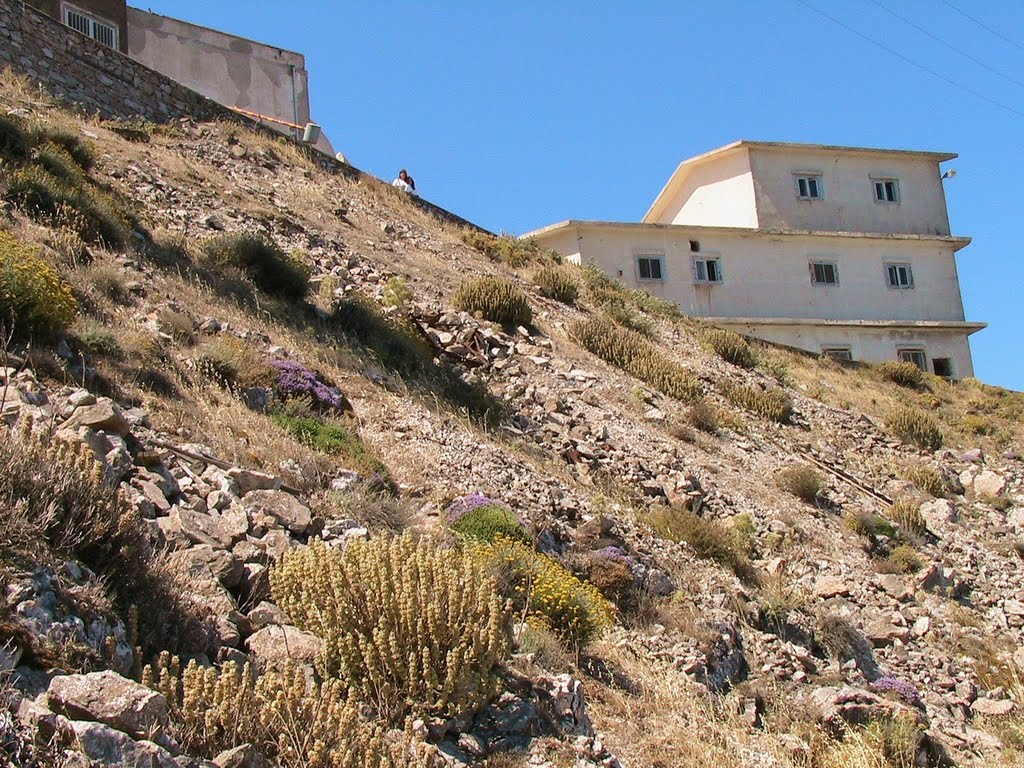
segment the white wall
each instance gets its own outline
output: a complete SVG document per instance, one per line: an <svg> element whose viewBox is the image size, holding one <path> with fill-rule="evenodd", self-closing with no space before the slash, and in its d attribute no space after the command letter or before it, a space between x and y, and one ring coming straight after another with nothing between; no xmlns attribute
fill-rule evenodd
<svg viewBox="0 0 1024 768"><path fill-rule="evenodd" d="M685 315L714 318L744 334L818 353L826 346L850 346L854 359L871 362L897 359L898 347L923 347L930 369L933 358L951 358L956 378L974 375L966 330L920 327L897 328L859 325L856 321L898 321L910 326L917 321L964 322L953 244L933 241L770 235L759 232L709 232L702 228L578 223L536 238L574 263L593 264L628 287L638 288L676 304ZM695 284L691 260L719 256L724 280L720 285ZM915 288L907 290L888 288L883 265L889 261L911 264ZM840 283L834 286L812 285L808 264L811 259L835 261ZM635 267L637 255L661 255L665 261L663 281L640 280ZM796 323L736 323L724 318L796 319ZM847 325L802 323L798 320L853 321ZM699 242L700 252L690 252L691 239Z"/></svg>
<svg viewBox="0 0 1024 768"><path fill-rule="evenodd" d="M952 244L932 242L730 233L709 234L697 228L609 228L580 226L581 237L574 246L575 236L554 247L565 255L579 252L584 263L592 262L630 287L638 287L677 303L683 312L697 316L713 316L880 320L964 320L963 310ZM724 281L717 285L694 284L691 258L720 256ZM635 270L635 258L638 253L664 254L665 281L640 281ZM887 288L883 265L888 261L911 263L915 287L909 291ZM838 286L812 285L807 263L812 259L834 261L838 268ZM690 239L699 241L701 252L693 255L690 250Z"/></svg>
<svg viewBox="0 0 1024 768"><path fill-rule="evenodd" d="M226 106L237 107L300 125L310 122L308 78L304 57L299 54L164 16L128 7L128 52L131 58ZM277 130L297 137L301 132L273 123L267 123ZM324 135L316 147L333 155L333 149Z"/></svg>
<svg viewBox="0 0 1024 768"><path fill-rule="evenodd" d="M902 347L916 347L924 350L927 360L928 371L932 371L932 361L936 358L951 358L954 379L974 376L967 334L947 330L855 328L806 325L765 325L716 322L720 327L730 328L742 334L820 354L823 348L849 346L854 360L874 363L898 360L897 350Z"/></svg>
<svg viewBox="0 0 1024 768"><path fill-rule="evenodd" d="M692 167L681 188L650 218L644 220L650 223L697 224L707 226L727 226L753 228L758 227L758 219L755 203L754 190L747 150L739 148L712 161Z"/></svg>
<svg viewBox="0 0 1024 768"><path fill-rule="evenodd" d="M879 153L839 153L829 150L803 150L753 147L749 151L757 208L757 218L764 229L906 233L948 235L950 230L940 172L935 158ZM804 170L822 174L825 199L813 201L799 200L793 174ZM899 180L900 200L898 204L875 202L872 176L895 177Z"/></svg>

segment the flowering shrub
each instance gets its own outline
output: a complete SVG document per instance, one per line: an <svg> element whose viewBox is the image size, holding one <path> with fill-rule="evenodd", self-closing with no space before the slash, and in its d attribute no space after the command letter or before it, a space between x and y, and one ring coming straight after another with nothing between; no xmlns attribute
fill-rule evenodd
<svg viewBox="0 0 1024 768"><path fill-rule="evenodd" d="M482 543L470 549L472 557L497 576L497 583L504 593L511 598L517 611L526 614L529 619L551 630L565 644L578 648L597 637L615 623L615 609L594 585L579 580L555 560L537 552L520 542L499 537L492 543Z"/></svg>
<svg viewBox="0 0 1024 768"><path fill-rule="evenodd" d="M919 691L911 684L888 675L886 675L877 679L870 684L871 689L879 693L890 692L894 694L908 704L915 706L922 706L922 700Z"/></svg>
<svg viewBox="0 0 1024 768"><path fill-rule="evenodd" d="M333 385L321 378L319 374L294 361L288 360L274 360L270 364L277 374L277 386L280 394L288 398L309 397L314 407L324 410L346 411L352 409L344 395Z"/></svg>
<svg viewBox="0 0 1024 768"><path fill-rule="evenodd" d="M409 713L447 718L474 714L490 700L498 684L498 668L511 648L511 619L492 579L485 577L467 553L438 547L425 539L415 543L409 535L399 538L381 538L349 544L342 552L328 548L321 542L286 554L271 574L272 597L295 625L320 637L325 644L317 665L322 677L341 679L351 695L373 705L386 722L399 725Z"/></svg>
<svg viewBox="0 0 1024 768"><path fill-rule="evenodd" d="M499 536L532 546L532 539L523 521L507 507L479 493L473 493L455 500L448 508L448 517L451 528L457 532L481 541L492 542Z"/></svg>
<svg viewBox="0 0 1024 768"><path fill-rule="evenodd" d="M77 304L71 290L52 267L40 258L34 249L18 240L11 234L0 230L0 324L8 325L12 322L16 332L26 335L31 332L54 333L64 330L73 320L77 311Z"/></svg>

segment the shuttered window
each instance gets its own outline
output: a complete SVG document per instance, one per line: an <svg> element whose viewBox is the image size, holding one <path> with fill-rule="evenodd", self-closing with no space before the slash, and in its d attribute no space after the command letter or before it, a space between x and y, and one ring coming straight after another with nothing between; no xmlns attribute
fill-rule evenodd
<svg viewBox="0 0 1024 768"><path fill-rule="evenodd" d="M64 21L67 26L95 40L103 45L114 49L118 49L118 28L114 25L100 20L72 6L64 6Z"/></svg>

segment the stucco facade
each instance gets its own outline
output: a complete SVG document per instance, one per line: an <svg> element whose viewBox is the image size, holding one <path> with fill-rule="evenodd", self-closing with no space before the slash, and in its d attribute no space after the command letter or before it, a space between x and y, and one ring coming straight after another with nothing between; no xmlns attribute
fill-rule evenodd
<svg viewBox="0 0 1024 768"><path fill-rule="evenodd" d="M958 378L973 375L968 336L985 325L965 321L955 255L970 239L950 236L939 164L951 154L739 142L681 164L641 223L568 221L526 234L578 264L593 264L630 287L639 288L677 304L681 311L758 338L819 353L847 351L852 359L873 362L898 359L913 351L916 361L931 370ZM797 185L798 177L816 179L812 187ZM876 191L875 179L885 179L892 186ZM878 194L898 196L895 200L876 200Z"/></svg>
<svg viewBox="0 0 1024 768"><path fill-rule="evenodd" d="M310 122L309 79L303 55L132 7L127 9L128 53L134 59L226 106L237 107L299 125ZM322 135L317 148L334 155L329 141ZM302 131L268 123L275 128L299 138Z"/></svg>

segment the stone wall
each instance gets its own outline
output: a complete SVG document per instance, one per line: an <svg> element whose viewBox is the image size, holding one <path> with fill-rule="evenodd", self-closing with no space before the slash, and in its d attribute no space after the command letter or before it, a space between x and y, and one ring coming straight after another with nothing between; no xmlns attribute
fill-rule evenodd
<svg viewBox="0 0 1024 768"><path fill-rule="evenodd" d="M130 119L140 117L157 123L189 115L200 120L233 117L233 113L215 102L132 60L122 53L105 47L39 11L15 0L0 0L0 65L6 64L38 81L53 95L92 113L97 113L106 118Z"/></svg>
<svg viewBox="0 0 1024 768"><path fill-rule="evenodd" d="M27 4L35 7L55 19L62 20L63 5L71 5L101 20L109 22L118 28L119 49L123 52L128 52L127 40L128 32L126 0L74 0L68 4L60 0L26 0Z"/></svg>
<svg viewBox="0 0 1024 768"><path fill-rule="evenodd" d="M229 120L242 123L255 130L264 130L277 138L280 134L239 115L226 107L143 65L67 27L57 20L17 0L0 0L0 68L8 66L38 82L51 95L88 113L111 119L142 119L159 123L186 117L200 121ZM355 179L365 176L363 172L305 145L300 145L323 167ZM422 210L450 223L477 228L471 223L421 198L411 197L411 201Z"/></svg>

